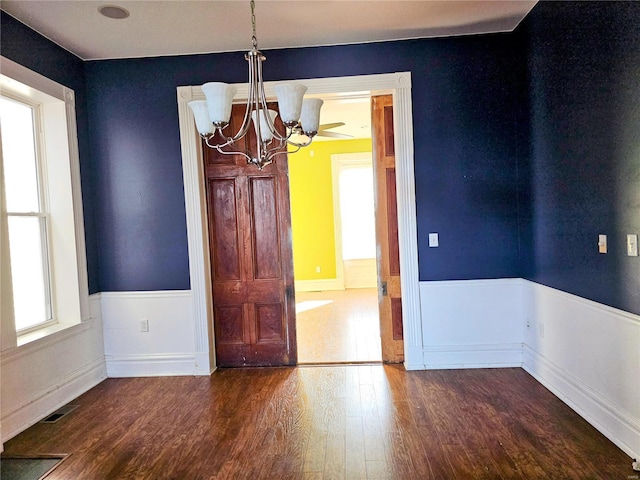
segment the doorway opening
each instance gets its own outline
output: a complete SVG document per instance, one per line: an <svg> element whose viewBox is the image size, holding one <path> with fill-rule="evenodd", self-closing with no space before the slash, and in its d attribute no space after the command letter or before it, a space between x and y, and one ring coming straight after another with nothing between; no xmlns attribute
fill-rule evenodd
<svg viewBox="0 0 640 480"><path fill-rule="evenodd" d="M296 330L299 364L363 363L382 362L380 324L377 286L375 208L371 134L371 96L361 93L336 96L324 96L321 124L340 125L332 128L328 137L316 137L313 145L289 158L294 266L296 293Z"/></svg>
<svg viewBox="0 0 640 480"><path fill-rule="evenodd" d="M391 149L394 153L397 172L386 172L387 185L397 185L397 222L399 263L403 266L401 271L402 301L391 298L390 314L382 315L382 337L394 339L397 335L389 336L386 331L388 318L393 319L393 312L399 312L402 305L402 322L393 323L403 328L394 328L404 335L403 362L407 369L424 369L423 328L421 318L417 247L416 213L411 91L411 75L408 71L396 73L315 79L309 79L304 82L309 88L308 93L318 95L329 94L333 92L372 92L393 95L393 115L385 115L385 125L393 127L393 135L384 135L394 142ZM216 367L217 339L214 335L218 317L214 312L210 290L212 281L210 255L207 232L206 189L203 173L203 160L200 147L200 140L188 103L193 100L204 100L204 95L198 86L177 86L177 96L183 171L191 289L190 293L193 306L193 315L189 324L193 328L195 371L197 375L209 375ZM268 98L274 98L273 82L267 82L264 87ZM248 95L247 84L238 84L238 96ZM387 358L385 353L386 340L383 345L383 358ZM393 293L393 289L388 286L387 292ZM384 107L385 114L391 108Z"/></svg>

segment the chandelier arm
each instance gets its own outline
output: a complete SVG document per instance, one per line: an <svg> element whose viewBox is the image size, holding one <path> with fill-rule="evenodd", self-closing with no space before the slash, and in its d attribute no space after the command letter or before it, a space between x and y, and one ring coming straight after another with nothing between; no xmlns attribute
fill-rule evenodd
<svg viewBox="0 0 640 480"><path fill-rule="evenodd" d="M218 147L224 147L233 143L232 139L231 139L227 137L222 133L221 129L218 129L218 131L222 137L225 141L224 143L220 144L212 144L209 142L215 135L215 133L206 135L202 135L202 137L205 141L205 143L208 147L218 149Z"/></svg>
<svg viewBox="0 0 640 480"><path fill-rule="evenodd" d="M246 153L241 151L225 151L220 147L215 147L218 152L225 155L240 155L246 159L248 162L251 158L251 156Z"/></svg>
<svg viewBox="0 0 640 480"><path fill-rule="evenodd" d="M249 88L248 96L242 123L238 131L232 138L231 136L232 142L236 142L246 135L250 127L251 119L251 106L254 101L254 92L252 88ZM249 65L249 83L250 87L255 83L255 67L253 61L255 53L261 54L255 50L253 50L244 55Z"/></svg>
<svg viewBox="0 0 640 480"><path fill-rule="evenodd" d="M272 148L267 148L264 154L264 157L270 159L274 157L277 153L286 153L286 142L283 141L278 139L277 144L271 147Z"/></svg>
<svg viewBox="0 0 640 480"><path fill-rule="evenodd" d="M203 136L204 139L207 146L216 150L221 154L228 155L240 155L244 157L248 160L252 157L245 152L239 151L227 151L223 150L223 148L230 145L234 143L232 139L228 139L228 141L222 144L215 144L213 145L209 143L209 138L213 138L213 134L208 136ZM226 138L228 137L223 137Z"/></svg>
<svg viewBox="0 0 640 480"><path fill-rule="evenodd" d="M285 155L288 153L287 150L272 150L266 158L266 163L263 164L266 165L273 162L274 161L276 156L281 155Z"/></svg>
<svg viewBox="0 0 640 480"><path fill-rule="evenodd" d="M255 16L255 0L251 0L252 48L244 55L249 65L249 84L243 121L236 133L230 132L228 137L222 130L228 126L228 122L213 122L214 132L209 134L203 134L202 137L209 148L215 148L220 154L229 155L240 155L247 160L248 164L254 165L260 170L274 161L275 157L297 152L303 147L310 145L314 136L318 132L303 132L300 121L294 121L282 122L284 126L283 134L276 128L275 115L272 117L269 111L264 86L262 67L262 62L267 59L258 49ZM252 121L254 125L256 135L255 152L247 145L245 151L225 150L225 147L238 148L240 140L244 138L248 144ZM291 139L294 133L307 137L307 141L295 141ZM212 144L214 137L218 137L222 143ZM292 151L288 152L289 144L293 147ZM224 98L228 101L228 96Z"/></svg>
<svg viewBox="0 0 640 480"><path fill-rule="evenodd" d="M287 144L297 147L296 151L290 153L294 153L300 150L301 148L309 146L312 142L314 140L310 137L307 138L309 139L305 142L298 142L291 140L287 139Z"/></svg>
<svg viewBox="0 0 640 480"><path fill-rule="evenodd" d="M287 153L294 154L298 152L303 146L307 146L305 145L301 145L290 142L287 143L290 145L292 145L296 147L295 150L291 151L290 152L287 148Z"/></svg>
<svg viewBox="0 0 640 480"><path fill-rule="evenodd" d="M285 141L291 136L292 132L286 133L286 126L285 129L285 136L281 135L276 128L274 122L271 118L271 116L266 113L268 109L266 95L264 91L264 85L262 71L262 61L260 61L257 66L257 71L258 81L256 85L260 98L260 102L265 111L265 119L269 129L272 135L282 141Z"/></svg>

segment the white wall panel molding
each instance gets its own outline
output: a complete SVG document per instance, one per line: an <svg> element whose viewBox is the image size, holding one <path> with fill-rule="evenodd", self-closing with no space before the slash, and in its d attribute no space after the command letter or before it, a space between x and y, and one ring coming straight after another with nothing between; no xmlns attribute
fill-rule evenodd
<svg viewBox="0 0 640 480"><path fill-rule="evenodd" d="M194 298L191 291L156 291L152 292L102 292L101 297L105 355L108 376L115 377L172 375L210 375L212 368L210 364L208 350L202 351L195 341L196 317L194 313ZM148 331L142 331L141 324L144 321L148 323Z"/></svg>
<svg viewBox="0 0 640 480"><path fill-rule="evenodd" d="M20 404L5 412L3 405L2 426L2 443L7 441L36 423L71 401L103 381L106 377L104 358L100 357L76 370L69 373L43 390L35 392L28 398L23 398ZM3 371L3 375L8 374Z"/></svg>
<svg viewBox="0 0 640 480"><path fill-rule="evenodd" d="M369 259L353 259L344 261L344 276L345 288L377 288L378 284L377 263L375 258Z"/></svg>
<svg viewBox="0 0 640 480"><path fill-rule="evenodd" d="M508 367L521 366L523 334L522 322L521 279L494 279L492 280L436 281L420 282L421 304L421 313L423 329L423 361L425 369L450 368Z"/></svg>
<svg viewBox="0 0 640 480"><path fill-rule="evenodd" d="M564 402L625 452L633 458L640 458L640 420L626 412L574 375L554 365L529 347L525 345L523 355L523 368L538 381Z"/></svg>
<svg viewBox="0 0 640 480"><path fill-rule="evenodd" d="M426 369L450 369L483 368L495 368L518 367L522 367L522 343L515 343L511 344L493 344L429 346L424 348L424 360Z"/></svg>
<svg viewBox="0 0 640 480"><path fill-rule="evenodd" d="M8 440L104 380L107 376L104 355L100 299L100 295L91 295L88 299L89 319L77 325L2 353L2 387L1 391L2 443Z"/></svg>
<svg viewBox="0 0 640 480"><path fill-rule="evenodd" d="M528 281L523 281L524 329L524 343L523 368L549 389L629 455L636 458L640 456L640 316L610 307L564 292Z"/></svg>
<svg viewBox="0 0 640 480"><path fill-rule="evenodd" d="M140 355L123 355L119 356L109 355L106 358L107 370L107 376L111 378L134 377L169 376L183 376L196 375L194 366L198 361L195 354L191 354L175 353L176 354Z"/></svg>
<svg viewBox="0 0 640 480"><path fill-rule="evenodd" d="M345 288L344 279L323 279L319 280L305 280L295 281L295 290L302 292L344 290Z"/></svg>

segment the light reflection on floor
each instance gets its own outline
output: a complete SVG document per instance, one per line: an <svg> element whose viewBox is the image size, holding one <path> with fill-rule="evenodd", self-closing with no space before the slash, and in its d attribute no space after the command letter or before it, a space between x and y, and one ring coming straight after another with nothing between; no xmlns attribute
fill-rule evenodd
<svg viewBox="0 0 640 480"><path fill-rule="evenodd" d="M333 303L333 300L306 300L308 301L296 302L296 314L298 315L303 312L317 308Z"/></svg>
<svg viewBox="0 0 640 480"><path fill-rule="evenodd" d="M297 337L298 347L298 363L337 363L360 362L381 362L380 330L379 323L377 289L372 289L352 289L340 291L310 292L296 292Z"/></svg>

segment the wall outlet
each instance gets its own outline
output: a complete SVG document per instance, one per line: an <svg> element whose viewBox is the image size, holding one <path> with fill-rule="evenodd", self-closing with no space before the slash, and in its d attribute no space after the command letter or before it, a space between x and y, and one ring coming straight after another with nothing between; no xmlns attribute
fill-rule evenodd
<svg viewBox="0 0 640 480"><path fill-rule="evenodd" d="M149 332L149 320L147 319L144 319L140 320L140 332Z"/></svg>
<svg viewBox="0 0 640 480"><path fill-rule="evenodd" d="M316 266L316 273L320 273L321 272L321 268L320 266Z"/></svg>

